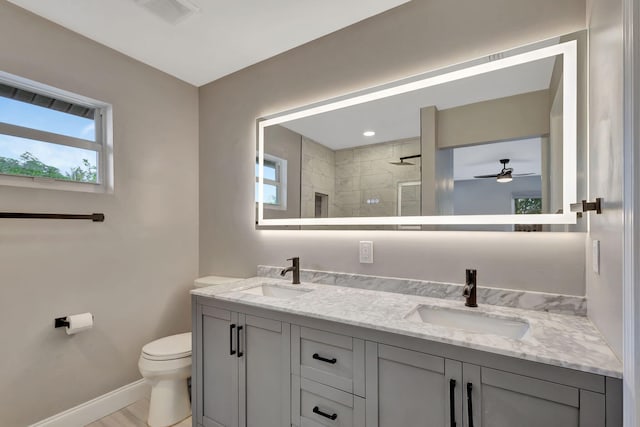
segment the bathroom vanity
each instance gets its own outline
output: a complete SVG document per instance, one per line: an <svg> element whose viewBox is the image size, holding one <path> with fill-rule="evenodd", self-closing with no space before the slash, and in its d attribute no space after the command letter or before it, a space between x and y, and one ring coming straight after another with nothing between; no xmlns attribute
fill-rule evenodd
<svg viewBox="0 0 640 427"><path fill-rule="evenodd" d="M256 277L231 284L192 291L193 315L193 417L195 426L214 427L257 426L261 427L312 426L397 427L401 426L528 427L586 427L621 426L621 365L587 317L484 304L480 293L479 308L465 308L462 296L455 300L380 291L314 283L294 284L270 277ZM550 306L542 310L559 311L563 308Z"/></svg>

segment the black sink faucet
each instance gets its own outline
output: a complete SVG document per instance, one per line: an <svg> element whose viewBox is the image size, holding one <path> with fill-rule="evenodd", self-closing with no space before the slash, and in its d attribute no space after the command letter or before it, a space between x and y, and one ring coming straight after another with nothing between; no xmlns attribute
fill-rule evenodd
<svg viewBox="0 0 640 427"><path fill-rule="evenodd" d="M472 307L477 307L477 271L474 269L466 269L466 283L463 289L463 295L466 299L465 306Z"/></svg>
<svg viewBox="0 0 640 427"><path fill-rule="evenodd" d="M287 272L292 271L293 276L292 279L292 284L300 284L300 276L299 257L294 257L286 260L291 261L292 261L292 266L290 266L282 270L280 274L283 278Z"/></svg>

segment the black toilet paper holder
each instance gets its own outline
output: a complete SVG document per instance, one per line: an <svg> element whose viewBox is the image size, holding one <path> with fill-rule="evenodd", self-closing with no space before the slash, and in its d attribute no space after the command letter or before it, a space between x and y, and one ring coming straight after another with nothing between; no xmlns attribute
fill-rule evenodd
<svg viewBox="0 0 640 427"><path fill-rule="evenodd" d="M70 326L70 322L67 319L67 317L60 317L54 319L54 328L68 327Z"/></svg>

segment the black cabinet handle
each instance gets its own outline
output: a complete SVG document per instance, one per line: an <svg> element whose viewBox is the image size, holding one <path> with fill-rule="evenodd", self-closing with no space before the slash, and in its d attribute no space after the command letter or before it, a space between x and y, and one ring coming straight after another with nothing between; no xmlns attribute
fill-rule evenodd
<svg viewBox="0 0 640 427"><path fill-rule="evenodd" d="M230 355L232 355L236 354L236 352L233 348L233 331L236 326L235 324L231 324L230 326L229 343Z"/></svg>
<svg viewBox="0 0 640 427"><path fill-rule="evenodd" d="M238 358L242 357L244 353L240 350L241 344L240 334L243 329L243 326L238 326L237 331L237 346L238 350L237 355Z"/></svg>
<svg viewBox="0 0 640 427"><path fill-rule="evenodd" d="M467 395L468 417L468 427L474 427L473 418L472 397L472 389L473 387L471 382L467 383Z"/></svg>
<svg viewBox="0 0 640 427"><path fill-rule="evenodd" d="M451 378L449 383L450 389L450 394L450 426L452 427L456 427L455 414L455 394L456 380Z"/></svg>
<svg viewBox="0 0 640 427"><path fill-rule="evenodd" d="M312 357L313 359L317 360L331 364L335 364L337 361L337 359L336 358L328 359L321 356L317 353L314 353Z"/></svg>
<svg viewBox="0 0 640 427"><path fill-rule="evenodd" d="M338 416L336 413L330 415L320 410L318 406L313 407L313 411L314 413L329 419L332 420L336 420Z"/></svg>

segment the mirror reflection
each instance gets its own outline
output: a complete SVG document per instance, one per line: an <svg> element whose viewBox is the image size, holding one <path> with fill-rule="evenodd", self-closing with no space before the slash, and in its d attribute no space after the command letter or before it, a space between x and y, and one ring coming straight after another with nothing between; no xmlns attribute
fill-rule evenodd
<svg viewBox="0 0 640 427"><path fill-rule="evenodd" d="M290 120L264 128L264 218L334 218L454 215L562 214L563 202L563 55L556 55L482 73L391 96ZM485 229L537 231L544 229L541 224L491 227ZM488 62L502 59L502 55L487 58Z"/></svg>

